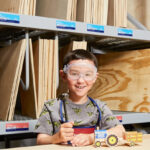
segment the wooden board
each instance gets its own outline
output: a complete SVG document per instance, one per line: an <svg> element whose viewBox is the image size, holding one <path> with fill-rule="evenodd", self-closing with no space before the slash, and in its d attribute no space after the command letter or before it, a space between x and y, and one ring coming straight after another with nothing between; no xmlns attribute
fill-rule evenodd
<svg viewBox="0 0 150 150"><path fill-rule="evenodd" d="M52 97L52 91L51 93L52 89L52 78L51 80L52 74L52 65L53 65L52 61L53 55L52 56L53 52L53 46L54 48L53 40L49 40L49 44L48 57L48 79L46 80L48 80L47 95L47 99L51 99Z"/></svg>
<svg viewBox="0 0 150 150"><path fill-rule="evenodd" d="M22 51L25 52L25 47L24 49L25 43L25 41L20 41L15 43L14 43L10 46L3 48L0 49L0 85L0 119L3 120L7 120L7 118L10 106L11 101L11 97L13 93L14 95L14 91L16 79L15 77L17 77L18 73L17 69L20 62L19 60L20 60L22 55Z"/></svg>
<svg viewBox="0 0 150 150"><path fill-rule="evenodd" d="M40 149L48 150L52 150L50 149L55 150L92 150L99 149L99 148L95 148L93 145L80 147L73 147L70 145L66 145L52 144L48 144L50 145L45 145L31 146L27 147L15 148L10 148L7 150L42 150ZM148 134L144 134L143 137L143 142L141 143L136 144L136 145L131 147L126 145L122 145L116 146L109 148L111 147L106 147L104 146L100 147L101 150L106 150L110 149L117 150L132 150L130 149L135 150L149 150L150 144L150 135Z"/></svg>
<svg viewBox="0 0 150 150"><path fill-rule="evenodd" d="M34 60L35 76L36 85L37 101L37 111L38 117L41 111L41 106L43 95L43 84L42 73L43 67L42 63L43 53L43 40L41 39L39 40L38 40L34 42L33 43L33 52Z"/></svg>
<svg viewBox="0 0 150 150"><path fill-rule="evenodd" d="M36 93L35 78L34 64L33 61L33 54L32 43L30 39L29 57L29 76L30 74L29 79L29 89L27 90L23 90L21 86L20 89L20 93L21 103L21 107L22 115L28 116L33 118L37 118L37 97ZM24 72L22 72L22 79L26 78L24 77Z"/></svg>
<svg viewBox="0 0 150 150"><path fill-rule="evenodd" d="M0 11L9 12L21 14L31 15L35 15L35 7L36 1L34 0L4 0L6 1L0 0Z"/></svg>
<svg viewBox="0 0 150 150"><path fill-rule="evenodd" d="M48 0L40 1L42 0L37 0L36 7L36 14L37 16L41 16L55 18L70 20L74 20L76 19L72 17L76 17L75 16L76 3L73 1L75 0Z"/></svg>
<svg viewBox="0 0 150 150"><path fill-rule="evenodd" d="M73 43L72 50L79 49L83 49L87 50L87 42L85 41L73 41Z"/></svg>
<svg viewBox="0 0 150 150"><path fill-rule="evenodd" d="M121 27L127 27L127 0L109 0L108 19L108 25L116 26Z"/></svg>
<svg viewBox="0 0 150 150"><path fill-rule="evenodd" d="M21 51L21 55L19 59L18 60L18 66L17 64L16 74L14 78L14 81L12 90L11 95L9 108L9 112L7 120L13 120L15 109L17 96L20 83L22 69L23 67L23 63L25 55L26 45L26 40L22 45L20 51Z"/></svg>
<svg viewBox="0 0 150 150"><path fill-rule="evenodd" d="M100 99L106 102L111 109L114 110L128 111L141 112L150 112L150 83L149 85L150 79L150 57L149 52L150 54L150 49L145 49L147 50L138 50L123 52L118 52L110 53L103 55L97 55L97 56L99 63L99 76L94 86L90 92L88 93L91 97Z"/></svg>
<svg viewBox="0 0 150 150"><path fill-rule="evenodd" d="M77 21L85 22L89 23L105 25L107 24L107 20L108 6L108 0L78 0L77 3Z"/></svg>

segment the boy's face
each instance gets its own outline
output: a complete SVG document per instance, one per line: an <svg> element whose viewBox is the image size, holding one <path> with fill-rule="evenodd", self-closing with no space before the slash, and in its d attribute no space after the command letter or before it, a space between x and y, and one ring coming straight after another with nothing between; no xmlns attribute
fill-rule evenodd
<svg viewBox="0 0 150 150"><path fill-rule="evenodd" d="M74 97L74 98L87 96L88 91L90 90L97 78L97 74L95 66L93 62L89 60L84 60L80 59L78 60L74 60L69 63L69 67L67 69L67 73L62 72L63 75L62 76L65 82L67 83L69 91L69 95L75 96Z"/></svg>

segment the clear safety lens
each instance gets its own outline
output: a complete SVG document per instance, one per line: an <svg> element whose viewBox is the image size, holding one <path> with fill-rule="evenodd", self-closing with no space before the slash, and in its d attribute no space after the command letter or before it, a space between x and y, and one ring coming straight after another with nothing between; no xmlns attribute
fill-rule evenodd
<svg viewBox="0 0 150 150"><path fill-rule="evenodd" d="M63 70L64 70L65 73L67 73L68 77L73 80L77 80L82 77L84 80L88 81L92 81L96 76L96 74L97 70L95 66L91 65L83 64L85 65L81 64L71 64L66 66L65 66Z"/></svg>

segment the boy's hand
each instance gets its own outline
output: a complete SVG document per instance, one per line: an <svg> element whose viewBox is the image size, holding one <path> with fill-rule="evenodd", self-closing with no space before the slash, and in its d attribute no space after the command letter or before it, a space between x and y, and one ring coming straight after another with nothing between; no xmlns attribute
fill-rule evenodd
<svg viewBox="0 0 150 150"><path fill-rule="evenodd" d="M76 134L72 140L71 139L72 146L84 146L93 144L94 136L94 134L77 134L77 136Z"/></svg>
<svg viewBox="0 0 150 150"><path fill-rule="evenodd" d="M74 123L72 122L69 122L61 124L60 129L58 133L58 137L60 141L60 143L66 143L67 141L71 141L73 139L74 133L74 129L72 128Z"/></svg>

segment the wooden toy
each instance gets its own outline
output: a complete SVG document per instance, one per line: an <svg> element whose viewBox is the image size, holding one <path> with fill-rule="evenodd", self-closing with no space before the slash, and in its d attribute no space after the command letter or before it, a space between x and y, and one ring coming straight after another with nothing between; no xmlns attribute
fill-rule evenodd
<svg viewBox="0 0 150 150"><path fill-rule="evenodd" d="M95 130L95 141L94 143L95 147L99 147L104 145L111 146L115 146L119 145L126 144L130 146L134 146L136 144L140 142L142 142L142 133L134 131L126 132L125 131L125 135L124 138L120 138L114 134L108 134L106 130Z"/></svg>

